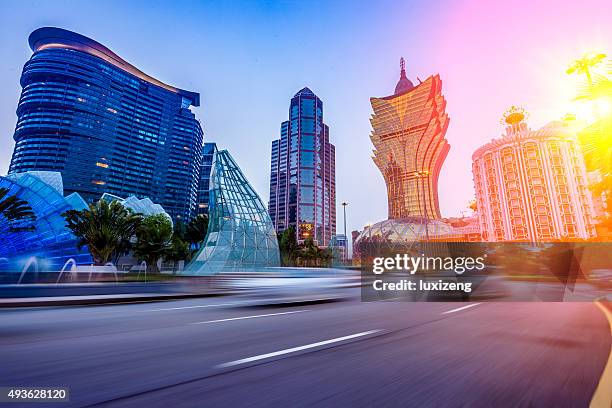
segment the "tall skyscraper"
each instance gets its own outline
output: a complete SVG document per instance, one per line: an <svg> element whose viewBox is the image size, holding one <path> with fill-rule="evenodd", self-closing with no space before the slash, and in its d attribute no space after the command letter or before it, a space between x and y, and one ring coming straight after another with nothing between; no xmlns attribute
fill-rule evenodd
<svg viewBox="0 0 612 408"><path fill-rule="evenodd" d="M441 92L442 82L439 75L432 76L415 86L406 76L404 58L400 62L401 74L393 95L370 99L374 113L370 119L373 130L370 137L375 148L373 160L380 170L387 185L389 219L403 218L417 216L433 219L441 219L438 198L438 181L440 170L450 148L445 137L449 122L449 117L445 112L446 102Z"/></svg>
<svg viewBox="0 0 612 408"><path fill-rule="evenodd" d="M123 197L133 195L160 203L173 218L188 218L195 213L203 134L201 127L189 106L199 106L199 94L169 86L142 72L122 59L104 46L89 38L67 30L46 27L35 30L29 37L29 44L34 53L24 67L21 79L22 91L17 110L18 119L14 135L15 147L8 173L38 170L61 172L66 194L77 192L87 201L98 200L104 192Z"/></svg>
<svg viewBox="0 0 612 408"><path fill-rule="evenodd" d="M269 211L273 222L278 232L294 226L297 236L297 240L301 242L312 237L318 246L327 246L336 229L335 176L335 146L329 142L329 128L323 121L323 103L309 88L302 88L291 100L289 111L289 120L281 123L281 138L272 142L272 150Z"/></svg>
<svg viewBox="0 0 612 408"><path fill-rule="evenodd" d="M210 175L214 160L214 156L217 149L216 143L212 143L204 143L202 150L202 158L201 162L198 189L198 197L196 215L208 215L209 211L210 187Z"/></svg>
<svg viewBox="0 0 612 408"><path fill-rule="evenodd" d="M477 210L481 232L485 241L548 241L572 239L588 239L595 235L592 219L593 211L590 193L587 187L586 171L582 155L575 137L569 131L567 122L553 122L538 131L529 130L524 120L524 111L513 106L504 117L507 126L505 135L486 144L475 151L472 165L477 201Z"/></svg>

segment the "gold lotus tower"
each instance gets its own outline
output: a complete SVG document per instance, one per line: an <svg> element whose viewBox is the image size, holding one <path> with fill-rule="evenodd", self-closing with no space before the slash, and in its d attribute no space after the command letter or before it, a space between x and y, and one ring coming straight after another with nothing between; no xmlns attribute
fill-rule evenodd
<svg viewBox="0 0 612 408"><path fill-rule="evenodd" d="M400 59L401 74L393 95L370 99L374 113L370 120L373 129L370 136L375 149L373 159L383 175L387 186L389 219L394 219L418 216L433 219L441 218L437 191L439 174L450 147L445 137L449 122L449 117L445 112L446 102L441 92L442 82L439 75L433 75L415 86L406 76L404 58Z"/></svg>

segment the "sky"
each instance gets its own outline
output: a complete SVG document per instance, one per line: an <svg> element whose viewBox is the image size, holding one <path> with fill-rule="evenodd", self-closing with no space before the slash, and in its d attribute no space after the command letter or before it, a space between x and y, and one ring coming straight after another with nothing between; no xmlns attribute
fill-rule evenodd
<svg viewBox="0 0 612 408"><path fill-rule="evenodd" d="M281 122L287 120L290 98L306 85L324 101L324 121L330 126L330 141L336 145L336 166L338 233L342 232L342 202L347 202L347 231L387 218L386 188L380 172L373 163L369 119L372 112L368 98L391 95L399 76L399 57L405 57L407 74L412 81L440 73L450 121L446 137L452 147L440 174L439 191L442 216L460 216L474 194L471 170L471 155L476 148L502 134L501 115L510 105L522 105L529 113L529 126L536 129L577 109L572 99L578 79L564 73L571 61L589 51L612 52L612 4L609 0L492 2L455 0L451 1L200 1L1 1L0 6L0 175L7 172L14 143L15 111L21 90L19 82L22 67L31 55L26 37L40 26L56 26L81 33L101 43L138 68L168 84L201 93L201 106L193 110L204 126L205 139L229 150L265 203L268 199L271 142L279 136Z"/></svg>

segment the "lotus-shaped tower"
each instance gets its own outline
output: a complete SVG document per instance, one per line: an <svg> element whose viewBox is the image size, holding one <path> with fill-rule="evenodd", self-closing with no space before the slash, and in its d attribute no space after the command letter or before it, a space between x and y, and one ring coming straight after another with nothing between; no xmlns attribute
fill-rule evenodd
<svg viewBox="0 0 612 408"><path fill-rule="evenodd" d="M449 122L449 118L445 111L446 102L441 92L442 82L439 75L433 75L415 86L406 76L403 57L400 62L401 70L400 79L393 95L370 99L374 113L370 119L373 130L370 137L375 148L373 159L383 175L387 186L389 219L394 219L418 216L433 219L441 218L438 199L438 180L440 171L450 147L445 137Z"/></svg>

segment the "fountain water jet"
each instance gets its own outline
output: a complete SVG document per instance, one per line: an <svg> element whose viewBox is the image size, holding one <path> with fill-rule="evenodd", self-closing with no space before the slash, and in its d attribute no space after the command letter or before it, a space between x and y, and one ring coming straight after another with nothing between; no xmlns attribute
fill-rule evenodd
<svg viewBox="0 0 612 408"><path fill-rule="evenodd" d="M38 261L36 257L29 257L22 271L19 279L17 283L18 284L20 284L25 274L32 264L35 268L35 272L38 273L39 269L38 265Z"/></svg>
<svg viewBox="0 0 612 408"><path fill-rule="evenodd" d="M71 265L70 267L70 271L73 275L76 272L77 268L76 261L72 258L71 258L66 261L59 274L58 278L55 285L59 284L59 283L64 272L69 264Z"/></svg>
<svg viewBox="0 0 612 408"><path fill-rule="evenodd" d="M146 284L147 280L147 265L146 261L143 260L140 265L139 271L138 272L137 279L139 279L141 270L142 268L144 271L144 281Z"/></svg>
<svg viewBox="0 0 612 408"><path fill-rule="evenodd" d="M113 268L113 272L115 279L115 283L118 284L118 279L117 270L115 266L112 262L108 262L103 266L112 266Z"/></svg>

